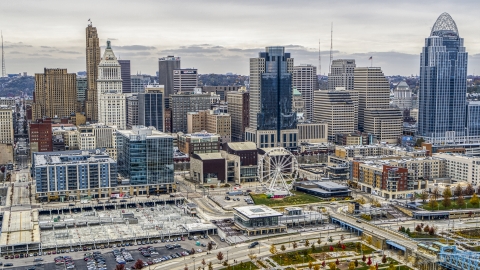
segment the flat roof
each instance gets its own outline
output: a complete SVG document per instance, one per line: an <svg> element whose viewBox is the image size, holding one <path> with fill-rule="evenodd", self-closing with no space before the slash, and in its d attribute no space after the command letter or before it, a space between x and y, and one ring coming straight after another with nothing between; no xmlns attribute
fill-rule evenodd
<svg viewBox="0 0 480 270"><path fill-rule="evenodd" d="M283 214L271 208L264 205L260 205L256 206L249 206L235 207L233 208L234 210L248 218L256 218L269 216L273 217L274 216L282 216Z"/></svg>
<svg viewBox="0 0 480 270"><path fill-rule="evenodd" d="M256 150L257 148L255 143L251 142L231 142L227 143L227 144L230 149L237 151L252 150Z"/></svg>
<svg viewBox="0 0 480 270"><path fill-rule="evenodd" d="M316 184L322 187L323 187L331 189L344 189L348 188L348 187L341 185L338 184L330 181L317 181Z"/></svg>
<svg viewBox="0 0 480 270"><path fill-rule="evenodd" d="M202 160L208 160L223 159L222 155L218 152L216 153L208 153L194 154L196 155Z"/></svg>

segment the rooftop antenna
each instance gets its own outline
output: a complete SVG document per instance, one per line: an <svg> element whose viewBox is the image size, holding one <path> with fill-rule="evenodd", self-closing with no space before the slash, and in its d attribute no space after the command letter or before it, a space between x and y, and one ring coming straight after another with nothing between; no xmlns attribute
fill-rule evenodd
<svg viewBox="0 0 480 270"><path fill-rule="evenodd" d="M318 73L320 76L320 78L322 74L321 71L321 42L319 38L318 58Z"/></svg>
<svg viewBox="0 0 480 270"><path fill-rule="evenodd" d="M2 48L2 77L7 77L6 72L5 61L4 57L4 53L3 36L3 32L0 32L2 45L1 44Z"/></svg>
<svg viewBox="0 0 480 270"><path fill-rule="evenodd" d="M330 54L329 70L330 73L331 71L331 66L333 59L332 51L333 49L333 21L331 24L331 39Z"/></svg>
<svg viewBox="0 0 480 270"><path fill-rule="evenodd" d="M92 22L90 18L88 19L89 25L90 26L92 26Z"/></svg>

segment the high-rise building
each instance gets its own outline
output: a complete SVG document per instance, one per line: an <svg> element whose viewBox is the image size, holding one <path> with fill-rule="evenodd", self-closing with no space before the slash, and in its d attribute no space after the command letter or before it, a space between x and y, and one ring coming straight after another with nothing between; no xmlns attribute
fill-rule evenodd
<svg viewBox="0 0 480 270"><path fill-rule="evenodd" d="M172 120L172 133L183 132L187 132L187 112L196 112L204 110L209 110L211 106L210 95L208 94L175 94L171 96Z"/></svg>
<svg viewBox="0 0 480 270"><path fill-rule="evenodd" d="M406 82L402 81L403 82L398 83L394 90L393 91L394 96L393 99L393 105L397 107L402 110L407 109L412 109L413 105L412 98L412 92L410 88Z"/></svg>
<svg viewBox="0 0 480 270"><path fill-rule="evenodd" d="M229 142L231 141L231 116L227 113L222 113L218 111L210 110L194 112L189 112L187 115L187 133L194 133L204 131L215 134L219 135L222 143Z"/></svg>
<svg viewBox="0 0 480 270"><path fill-rule="evenodd" d="M132 93L131 79L131 75L130 60L118 60L119 63L121 67L122 88L122 92L125 93Z"/></svg>
<svg viewBox="0 0 480 270"><path fill-rule="evenodd" d="M330 73L328 75L328 90L336 90L338 86L343 88L346 90L354 90L354 70L356 66L354 59L337 59L332 61Z"/></svg>
<svg viewBox="0 0 480 270"><path fill-rule="evenodd" d="M245 140L245 130L249 125L250 108L249 103L249 92L243 91L245 92L229 92L227 96L228 112L231 117L231 123L232 141L241 142Z"/></svg>
<svg viewBox="0 0 480 270"><path fill-rule="evenodd" d="M166 108L170 108L170 104L169 99L171 95L175 93L174 90L173 75L174 69L180 69L181 67L180 57L169 56L165 57L159 58L159 63L158 82L160 85L164 85L165 89L165 100L166 98L165 104Z"/></svg>
<svg viewBox="0 0 480 270"><path fill-rule="evenodd" d="M101 60L100 53L100 48L98 35L96 27L93 27L91 22L86 29L86 58L87 85L87 93L86 97L85 108L87 120L94 122L98 120L98 103L97 99L98 97L97 90L98 66Z"/></svg>
<svg viewBox="0 0 480 270"><path fill-rule="evenodd" d="M172 184L174 180L173 174L174 170L173 161L173 137L156 130L142 126L134 126L132 130L117 130L118 167L120 174L129 180L131 185L138 186L156 186L155 190L161 189L160 185L165 185Z"/></svg>
<svg viewBox="0 0 480 270"><path fill-rule="evenodd" d="M335 139L336 134L354 133L357 128L355 119L358 108L358 102L354 99L358 98L355 91L337 90L320 90L314 92L314 116L313 118L314 122L324 122L328 123L328 135L330 142Z"/></svg>
<svg viewBox="0 0 480 270"><path fill-rule="evenodd" d="M13 145L14 141L13 115L13 111L11 106L1 105L0 108L0 144L6 144Z"/></svg>
<svg viewBox="0 0 480 270"><path fill-rule="evenodd" d="M297 118L292 109L292 97L293 93L292 88L293 58L290 57L290 53L285 53L285 47L267 47L265 52L259 52L259 58L250 58L250 126L246 132L246 140L257 143L257 147L275 147L279 146L288 147L296 147L298 131L296 128Z"/></svg>
<svg viewBox="0 0 480 270"><path fill-rule="evenodd" d="M110 41L107 41L107 45L102 59L100 62L98 70L99 76L97 80L98 98L98 120L99 122L109 126L115 126L119 129L126 129L126 107L125 103L126 101L125 94L122 93L122 89L121 68L116 57L113 52Z"/></svg>
<svg viewBox="0 0 480 270"><path fill-rule="evenodd" d="M433 26L429 37L425 39L425 45L420 56L420 77L419 100L418 134L433 143L442 143L451 142L460 137L465 136L465 113L467 84L467 70L468 54L464 46L464 40L460 36L455 22L448 13L442 13Z"/></svg>
<svg viewBox="0 0 480 270"><path fill-rule="evenodd" d="M468 101L466 106L466 118L467 136L472 138L476 138L476 139L480 138L480 101Z"/></svg>
<svg viewBox="0 0 480 270"><path fill-rule="evenodd" d="M163 112L164 106L163 107L164 97L164 90L163 86L159 85L150 85L145 87L145 93L138 93L138 121L140 125L148 127L153 126L159 131L164 131L164 116Z"/></svg>
<svg viewBox="0 0 480 270"><path fill-rule="evenodd" d="M198 78L197 69L175 69L173 72L173 90L175 94L180 94L184 93L191 92L198 86Z"/></svg>
<svg viewBox="0 0 480 270"><path fill-rule="evenodd" d="M49 69L45 68L43 73L39 73L35 74L35 85L33 109L33 119L40 119L45 117L56 118L61 118L68 117L76 112L78 108L77 95L77 90L76 73L67 73L67 69Z"/></svg>
<svg viewBox="0 0 480 270"><path fill-rule="evenodd" d="M364 112L364 116L365 122L363 132L369 134L374 135L379 142L384 142L392 144L397 144L402 134L403 120L403 116L401 111L397 108L367 108Z"/></svg>
<svg viewBox="0 0 480 270"><path fill-rule="evenodd" d="M316 73L316 67L312 65L308 64L309 65L302 65L293 67L293 88L298 90L301 94L304 101L304 118L309 121L312 121L313 117L313 91L318 90L318 81Z"/></svg>
<svg viewBox="0 0 480 270"><path fill-rule="evenodd" d="M307 120L305 115L306 107L305 101L303 98L302 93L301 93L295 88L293 88L292 101L292 111L296 113L298 122L304 122Z"/></svg>
<svg viewBox="0 0 480 270"><path fill-rule="evenodd" d="M37 152L44 152L53 151L52 138L53 131L52 130L52 122L50 118L44 119L37 119L36 122L29 123L29 133L30 149L32 153Z"/></svg>
<svg viewBox="0 0 480 270"><path fill-rule="evenodd" d="M377 109L380 108L388 108L390 100L390 86L388 80L384 75L380 67L357 67L354 71L354 90L358 92L358 129L363 132L365 119L364 118L365 110L371 108Z"/></svg>
<svg viewBox="0 0 480 270"><path fill-rule="evenodd" d="M85 77L77 76L77 100L82 108L83 109L79 111L81 112L85 111L84 110L85 103L87 90L88 86L88 82L87 77Z"/></svg>
<svg viewBox="0 0 480 270"><path fill-rule="evenodd" d="M141 75L131 75L131 93L143 93L145 90L144 77Z"/></svg>
<svg viewBox="0 0 480 270"><path fill-rule="evenodd" d="M126 122L127 129L132 129L132 127L138 125L138 112L139 108L138 99L138 94L131 94L126 97L126 104L127 108L126 110L127 124Z"/></svg>

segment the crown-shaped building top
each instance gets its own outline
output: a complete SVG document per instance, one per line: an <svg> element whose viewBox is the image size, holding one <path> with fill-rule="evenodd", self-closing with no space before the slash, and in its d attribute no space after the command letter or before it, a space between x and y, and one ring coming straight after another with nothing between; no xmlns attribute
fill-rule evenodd
<svg viewBox="0 0 480 270"><path fill-rule="evenodd" d="M451 16L448 13L444 12L438 18L432 28L430 36L439 36L441 37L445 35L454 35L459 36L458 28L457 27L455 22Z"/></svg>
<svg viewBox="0 0 480 270"><path fill-rule="evenodd" d="M109 41L107 41L107 47L106 47L101 61L100 62L99 66L120 66L116 57L111 47L111 42Z"/></svg>

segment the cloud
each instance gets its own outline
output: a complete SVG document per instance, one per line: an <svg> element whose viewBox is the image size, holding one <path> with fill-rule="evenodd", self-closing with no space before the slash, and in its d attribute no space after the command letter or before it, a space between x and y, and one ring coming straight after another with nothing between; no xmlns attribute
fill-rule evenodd
<svg viewBox="0 0 480 270"><path fill-rule="evenodd" d="M156 49L156 48L152 46L136 45L126 45L124 46L113 46L114 49L123 50L141 51L144 50L152 50Z"/></svg>
<svg viewBox="0 0 480 270"><path fill-rule="evenodd" d="M8 54L21 54L21 52L17 51L11 51L13 52L8 52Z"/></svg>
<svg viewBox="0 0 480 270"><path fill-rule="evenodd" d="M46 46L39 46L42 48L51 48L52 49L56 47Z"/></svg>
<svg viewBox="0 0 480 270"><path fill-rule="evenodd" d="M36 53L32 54L28 54L28 56L37 57L49 57L53 55L49 54L41 54Z"/></svg>
<svg viewBox="0 0 480 270"><path fill-rule="evenodd" d="M62 50L58 51L59 53L74 54L82 54L80 52L74 51L69 51Z"/></svg>
<svg viewBox="0 0 480 270"><path fill-rule="evenodd" d="M114 38L107 38L107 40L114 41L118 41L118 39Z"/></svg>
<svg viewBox="0 0 480 270"><path fill-rule="evenodd" d="M4 48L13 48L30 47L34 47L31 45L25 44L22 42L10 42L6 41L5 43L4 41Z"/></svg>

